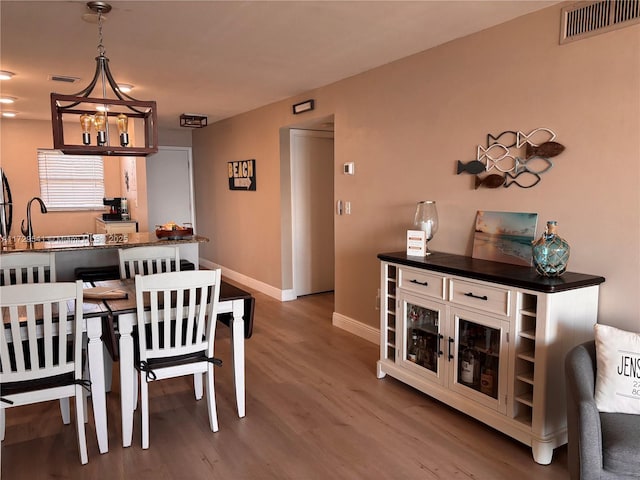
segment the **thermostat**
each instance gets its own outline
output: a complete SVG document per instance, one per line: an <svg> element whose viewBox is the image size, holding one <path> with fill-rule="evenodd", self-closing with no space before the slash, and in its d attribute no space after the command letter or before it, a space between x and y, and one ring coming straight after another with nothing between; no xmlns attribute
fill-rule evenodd
<svg viewBox="0 0 640 480"><path fill-rule="evenodd" d="M343 168L343 173L346 175L354 175L354 162L347 162L349 163L344 163Z"/></svg>

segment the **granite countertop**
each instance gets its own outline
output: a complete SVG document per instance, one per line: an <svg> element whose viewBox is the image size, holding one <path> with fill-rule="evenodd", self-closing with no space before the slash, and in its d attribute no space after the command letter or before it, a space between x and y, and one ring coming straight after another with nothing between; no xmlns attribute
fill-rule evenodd
<svg viewBox="0 0 640 480"><path fill-rule="evenodd" d="M157 238L154 232L138 232L140 233L116 234L84 234L48 236L36 237L37 241L28 243L24 237L13 237L11 242L2 242L1 253L26 252L50 252L99 249L106 249L137 246L168 245L194 243L205 243L210 240L204 236L195 235L179 239Z"/></svg>
<svg viewBox="0 0 640 480"><path fill-rule="evenodd" d="M137 220L133 219L123 220L125 219L106 219L99 217L97 217L97 221L105 223L137 223Z"/></svg>

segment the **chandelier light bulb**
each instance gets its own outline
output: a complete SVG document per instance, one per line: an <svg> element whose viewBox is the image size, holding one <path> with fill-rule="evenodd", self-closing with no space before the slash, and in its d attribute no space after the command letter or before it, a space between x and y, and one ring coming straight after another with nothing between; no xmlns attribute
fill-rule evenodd
<svg viewBox="0 0 640 480"><path fill-rule="evenodd" d="M126 147L129 143L128 126L128 118L125 114L121 113L117 117L116 121L118 130L120 137L120 143L122 147Z"/></svg>
<svg viewBox="0 0 640 480"><path fill-rule="evenodd" d="M97 134L97 142L98 146L104 146L106 143L106 131L107 117L105 111L100 111L95 114L94 119L94 124L96 128Z"/></svg>
<svg viewBox="0 0 640 480"><path fill-rule="evenodd" d="M91 129L94 122L94 117L89 114L85 113L80 116L80 122L82 130L83 144L86 145L90 145L91 141Z"/></svg>

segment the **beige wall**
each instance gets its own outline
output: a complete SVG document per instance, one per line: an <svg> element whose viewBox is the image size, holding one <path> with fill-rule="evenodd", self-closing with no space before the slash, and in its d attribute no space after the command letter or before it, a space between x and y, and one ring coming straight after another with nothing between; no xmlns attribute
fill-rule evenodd
<svg viewBox="0 0 640 480"><path fill-rule="evenodd" d="M432 243L433 250L471 255L476 210L538 212L540 230L548 219L558 220L561 234L572 246L569 270L606 276L600 298L600 322L639 331L640 285L640 25L561 46L557 42L561 6L553 7L296 97L193 131L197 223L200 233L213 239L201 252L203 258L278 289L286 288L287 272L283 272L281 217L280 128L308 118L335 115L335 198L352 201L352 216L335 217L336 267L336 312L375 327L379 324L375 303L379 274L378 252L404 250L406 229L411 222L417 200L436 199L440 216L440 229ZM474 189L472 176L455 175L456 160L474 160L477 145L485 143L486 134L511 130L530 131L538 127L552 128L566 149L535 188ZM257 192L228 191L226 161L256 158ZM316 99L316 111L293 117L290 105L309 98ZM341 165L354 160L357 174L352 177L341 175Z"/></svg>

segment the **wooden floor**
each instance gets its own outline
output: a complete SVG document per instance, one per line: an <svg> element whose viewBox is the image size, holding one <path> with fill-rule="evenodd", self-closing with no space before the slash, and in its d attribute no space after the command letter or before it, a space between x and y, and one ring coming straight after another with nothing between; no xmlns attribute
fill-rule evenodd
<svg viewBox="0 0 640 480"><path fill-rule="evenodd" d="M92 419L87 425L89 464L80 465L74 427L62 425L57 402L8 410L6 434L2 447L2 478L7 480L36 479L221 479L228 480L251 479L450 479L531 480L568 478L566 446L556 450L551 466L536 465L529 448L391 378L377 379L375 373L379 347L331 325L333 294L322 294L282 303L256 292L256 317L253 337L246 342L247 416L240 420L236 414L227 328L219 325L216 355L224 360L223 368L216 369L216 392L220 430L214 434L209 430L206 402L195 400L190 379L165 380L150 385L150 449L141 450L139 413L135 415L133 447L122 448L117 367L112 392L107 395L109 418L109 453L99 455Z"/></svg>

